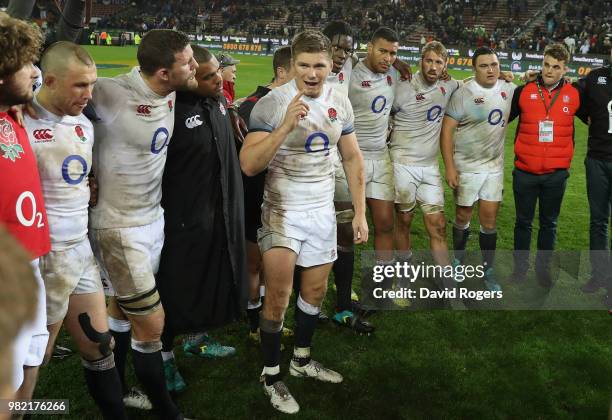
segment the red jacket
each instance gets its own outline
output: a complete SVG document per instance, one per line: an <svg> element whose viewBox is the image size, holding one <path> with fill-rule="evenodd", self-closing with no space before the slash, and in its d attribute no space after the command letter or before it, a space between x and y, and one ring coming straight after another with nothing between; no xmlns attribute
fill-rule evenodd
<svg viewBox="0 0 612 420"><path fill-rule="evenodd" d="M541 90L544 97L544 104L538 92L537 82L532 82L518 88L514 93L510 120L520 114L520 119L517 128L514 147L515 157L515 166L524 171L535 174L549 173L559 169L566 169L570 167L574 151L574 116L580 105L579 93L576 88L562 79L557 87L550 92L540 83ZM560 93L549 112L549 120L553 120L553 142L539 142L539 122L546 119L546 109L560 89Z"/></svg>

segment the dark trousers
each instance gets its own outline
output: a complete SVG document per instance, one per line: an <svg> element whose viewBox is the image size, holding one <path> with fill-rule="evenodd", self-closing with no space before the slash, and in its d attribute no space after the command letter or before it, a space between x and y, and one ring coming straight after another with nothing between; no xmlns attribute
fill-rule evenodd
<svg viewBox="0 0 612 420"><path fill-rule="evenodd" d="M557 221L569 174L568 170L564 169L550 173L538 175L529 173L515 168L513 172L513 186L516 214L514 233L514 249L518 251L529 251L531 243L532 225L535 213L536 203L538 203L539 225L537 244L537 250L552 251L555 245ZM536 268L547 269L551 252L538 253L536 261ZM528 267L527 252L518 252L515 257L524 269Z"/></svg>
<svg viewBox="0 0 612 420"><path fill-rule="evenodd" d="M587 190L590 212L590 250L597 251L591 254L592 276L596 279L601 280L610 275L609 270L609 256L608 252L602 252L608 250L609 236L609 223L612 205L612 161L601 160L588 157L585 160Z"/></svg>

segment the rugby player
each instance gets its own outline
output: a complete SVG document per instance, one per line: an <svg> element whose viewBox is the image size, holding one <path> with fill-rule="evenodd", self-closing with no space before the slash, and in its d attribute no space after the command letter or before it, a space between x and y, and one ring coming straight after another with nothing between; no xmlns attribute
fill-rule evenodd
<svg viewBox="0 0 612 420"><path fill-rule="evenodd" d="M112 347L112 336L108 329L106 306L99 271L88 238L88 205L90 198L88 176L91 170L94 136L92 123L81 113L91 98L97 75L95 63L84 49L73 43L61 41L48 48L40 61L44 83L32 102L38 118L25 117L26 128L37 159L50 227L51 252L40 259L40 269L45 284L49 340L46 351L46 360L50 358L60 329L63 322L80 351L87 386L105 419L126 418L122 399L121 384L114 362Z"/></svg>
<svg viewBox="0 0 612 420"><path fill-rule="evenodd" d="M195 72L197 67L187 35L171 30L152 30L144 36L137 52L138 65L130 73L111 78L100 78L95 86L92 100L96 117L94 124L96 140L94 148L94 168L99 188L98 203L90 212L91 236L97 256L107 273L117 295L116 301L132 325L131 347L135 372L146 393L163 418L183 418L171 399L165 383L161 353L160 337L163 327L164 313L154 279L164 238L164 220L161 204L161 181L166 159L168 142L173 133L174 123L175 90L196 87ZM117 319L121 314L112 313L109 325L117 343L115 353L123 368L127 349L125 320Z"/></svg>
<svg viewBox="0 0 612 420"><path fill-rule="evenodd" d="M371 213L374 226L374 246L377 264L389 264L394 260L393 252L394 204L395 192L393 180L393 172L387 142L390 113L394 99L398 73L392 66L396 59L400 39L394 31L384 26L375 31L368 45L367 57L354 67L350 82L349 96L355 115L355 130L359 146L364 158L365 168L365 191L368 207Z"/></svg>
<svg viewBox="0 0 612 420"><path fill-rule="evenodd" d="M411 251L410 230L416 207L420 206L434 259L439 264L445 266L450 263L446 238L446 221L444 215L444 192L438 164L439 137L446 106L451 96L460 86L460 82L440 79L446 67L448 54L444 45L437 41L426 43L421 52L420 69L413 77L411 81L399 81L393 105L394 121L390 145L390 152L393 165L395 185L395 204L398 222L395 234L396 244L402 258L409 259Z"/></svg>
<svg viewBox="0 0 612 420"><path fill-rule="evenodd" d="M291 292L293 271L296 265L302 266L300 293L297 300L295 346L290 368L291 375L299 377L312 377L325 382L340 383L343 379L340 374L324 367L310 358L310 347L327 284L327 278L336 255L336 227L333 203L334 181L333 182L335 148L339 147L356 211L353 222L354 242L359 243L367 242L368 230L365 214L363 163L353 130L353 114L348 98L324 83L332 67L330 40L318 31L304 31L295 36L292 45L292 56L295 79L269 93L256 104L250 117L250 130L240 154L241 166L246 175L252 176L268 167L262 212L262 227L258 234L258 242L262 252L266 295L260 320L260 330L264 364L262 375L265 390L273 406L282 412L293 413L299 411L299 406L281 380L280 369L280 339L284 316Z"/></svg>
<svg viewBox="0 0 612 420"><path fill-rule="evenodd" d="M448 104L442 124L440 143L445 166L445 175L448 185L455 191L456 213L453 229L453 244L455 252L454 265L462 264L470 231L469 226L475 202L479 203L479 214L480 230L479 239L485 271L485 286L492 291L500 291L501 287L495 279L493 267L497 239L496 224L497 213L502 200L503 180L504 141L515 84L499 80L500 70L499 60L495 52L487 47L479 47L473 52L472 61L475 75L474 79L466 83L455 92Z"/></svg>
<svg viewBox="0 0 612 420"><path fill-rule="evenodd" d="M249 323L249 338L260 343L259 324L259 319L262 306L260 285L263 284L263 279L260 275L262 268L262 258L257 242L257 230L262 227L261 218L261 207L263 200L265 177L265 171L251 177L243 176L243 180L245 192L245 228L247 259L247 265L249 277L249 300L247 304L247 315ZM252 111L256 103L274 89L287 83L294 77L291 62L291 46L284 46L279 48L274 52L273 63L274 78L270 84L265 86L260 86L251 94L241 101L238 110L239 116L248 123ZM292 335L292 331L283 326L283 336Z"/></svg>
<svg viewBox="0 0 612 420"><path fill-rule="evenodd" d="M25 22L10 17L4 13L0 12L0 110L0 172L5 180L0 186L0 222L28 253L31 260L32 269L38 283L36 313L34 320L20 331L13 347L12 394L16 389L15 399L30 400L36 384L39 367L42 363L48 339L46 323L45 292L43 280L40 275L39 258L50 251L49 230L36 159L29 142L26 132L8 112L10 107L31 101L33 94L32 87L37 75L33 63L37 61L42 41L42 35L38 30Z"/></svg>

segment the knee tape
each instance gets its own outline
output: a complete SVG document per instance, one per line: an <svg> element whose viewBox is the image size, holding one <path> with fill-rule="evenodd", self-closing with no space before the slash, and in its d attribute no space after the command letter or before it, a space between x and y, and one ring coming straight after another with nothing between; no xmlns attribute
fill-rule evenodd
<svg viewBox="0 0 612 420"><path fill-rule="evenodd" d="M141 353L154 353L162 350L162 342L159 340L146 342L142 341L138 341L133 338L131 340L131 347L132 349Z"/></svg>
<svg viewBox="0 0 612 420"><path fill-rule="evenodd" d="M276 333L281 331L283 327L283 320L277 321L265 319L263 316L260 316L259 324L260 330L269 333Z"/></svg>
<svg viewBox="0 0 612 420"><path fill-rule="evenodd" d="M78 317L78 321L84 333L89 340L97 344L101 354L106 357L112 355L112 351L111 346L112 336L109 331L99 332L92 326L90 316L86 313L81 313Z"/></svg>
<svg viewBox="0 0 612 420"><path fill-rule="evenodd" d="M82 358L81 362L84 368L93 371L104 371L112 369L115 367L114 356L111 351L111 354L101 359L93 361L89 361Z"/></svg>
<svg viewBox="0 0 612 420"><path fill-rule="evenodd" d="M336 211L336 220L338 224L351 223L355 215L354 210L352 209L348 209L344 210Z"/></svg>
<svg viewBox="0 0 612 420"><path fill-rule="evenodd" d="M424 214L433 214L437 213L442 212L444 211L444 207L440 205L434 204L422 204L421 208Z"/></svg>
<svg viewBox="0 0 612 420"><path fill-rule="evenodd" d="M492 234L496 233L496 228L490 229L488 229L484 228L481 224L480 228L480 232L484 234Z"/></svg>
<svg viewBox="0 0 612 420"><path fill-rule="evenodd" d="M320 306L317 306L310 304L304 300L300 294L298 297L297 301L297 305L300 310L309 315L317 315L319 314L321 310Z"/></svg>
<svg viewBox="0 0 612 420"><path fill-rule="evenodd" d="M126 298L116 297L117 302L121 308L126 314L139 315L146 315L155 312L160 308L161 302L160 297L155 287L147 292L134 296Z"/></svg>

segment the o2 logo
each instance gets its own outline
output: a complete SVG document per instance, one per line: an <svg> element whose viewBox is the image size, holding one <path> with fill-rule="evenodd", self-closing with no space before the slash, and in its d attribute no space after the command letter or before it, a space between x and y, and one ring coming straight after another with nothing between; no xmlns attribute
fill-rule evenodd
<svg viewBox="0 0 612 420"><path fill-rule="evenodd" d="M164 127L159 127L155 132L152 139L151 146L151 152L154 154L159 154L164 148L168 144L169 138L169 134L168 130ZM162 144L158 147L159 142Z"/></svg>
<svg viewBox="0 0 612 420"><path fill-rule="evenodd" d="M82 182L85 177L87 173L88 167L87 163L84 158L78 155L70 155L62 162L62 177L68 184L72 185L76 185ZM82 171L77 178L71 178L69 171L69 165L75 161L79 163L82 167Z"/></svg>
<svg viewBox="0 0 612 420"><path fill-rule="evenodd" d="M44 227L43 216L41 211L37 211L37 207L35 198L33 193L29 191L24 191L18 198L16 202L16 215L18 220L23 226L28 227L32 227L36 222L36 227L40 228ZM24 210L24 205L28 201L30 204L31 210L28 212L26 207ZM29 213L27 215L25 213Z"/></svg>
<svg viewBox="0 0 612 420"><path fill-rule="evenodd" d="M384 110L387 103L386 97L382 95L380 95L375 98L374 99L371 105L371 109L373 113L380 113Z"/></svg>
<svg viewBox="0 0 612 420"><path fill-rule="evenodd" d="M491 125L497 125L501 123L501 127L505 127L505 121L503 118L503 112L499 109L494 109L489 113L488 118L488 123Z"/></svg>
<svg viewBox="0 0 612 420"><path fill-rule="evenodd" d="M315 132L310 135L307 139L305 143L305 148L306 152L310 153L315 152L329 151L329 144L330 142L328 137L326 134L319 132ZM322 148L318 148L314 149L313 146L317 146L322 143Z"/></svg>
<svg viewBox="0 0 612 420"><path fill-rule="evenodd" d="M427 120L431 122L434 122L439 123L442 119L442 107L438 105L436 105L427 110Z"/></svg>

